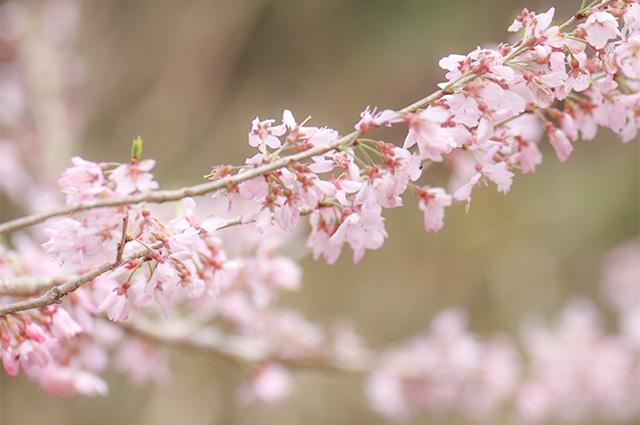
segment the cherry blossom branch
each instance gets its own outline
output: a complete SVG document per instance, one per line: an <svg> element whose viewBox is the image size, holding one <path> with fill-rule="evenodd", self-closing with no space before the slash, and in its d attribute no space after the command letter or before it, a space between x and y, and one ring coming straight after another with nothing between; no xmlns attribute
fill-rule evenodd
<svg viewBox="0 0 640 425"><path fill-rule="evenodd" d="M308 369L312 368L329 369L340 372L361 374L370 372L377 362L376 357L372 351L363 351L355 358L351 360L342 359L330 353L321 353L317 351L301 356L288 355L275 352L269 347L260 344L240 335L232 336L213 326L200 327L191 322L173 320L171 323L163 323L162 327L147 320L133 318L117 324L128 333L148 339L161 345L196 350L213 354L221 357L235 364L257 363L263 361L276 361L292 369Z"/></svg>
<svg viewBox="0 0 640 425"><path fill-rule="evenodd" d="M0 278L0 295L29 296L37 294L44 290L51 288L53 286L57 286L69 280L77 278L77 275L73 275L62 277L54 277L42 275L35 276L30 275L28 276L24 276L6 277Z"/></svg>
<svg viewBox="0 0 640 425"><path fill-rule="evenodd" d="M131 253L112 263L107 262L81 275L75 279L66 282L60 285L51 287L46 293L39 297L6 305L0 306L0 317L13 313L42 307L53 304L60 303L65 296L104 273L115 269L121 265L135 259L149 256L152 249L157 249L162 246L162 242L156 242L146 247L142 248Z"/></svg>
<svg viewBox="0 0 640 425"><path fill-rule="evenodd" d="M8 233L40 223L49 218L96 208L135 204L142 202L155 203L163 203L181 200L186 197L201 196L226 187L231 187L240 183L258 176L263 175L335 149L339 149L343 145L350 145L367 131L359 130L337 138L329 142L298 153L287 156L273 162L249 169L239 174L229 176L213 181L185 187L174 190L160 190L144 192L118 198L110 198L79 202L71 205L29 215L5 222L0 225L0 234ZM400 114L405 114L416 110L433 102L446 94L446 90L438 90L428 96L396 112ZM475 74L463 77L458 83L463 83L475 77Z"/></svg>
<svg viewBox="0 0 640 425"><path fill-rule="evenodd" d="M225 177L214 181L185 187L175 190L160 190L137 193L132 195L116 198L110 198L79 202L71 205L29 215L5 222L0 224L0 234L8 233L37 224L49 218L53 217L96 208L134 204L142 202L161 203L176 201L186 197L201 196L225 187L229 187L258 176L266 174L308 158L326 153L331 150L340 148L341 145L350 145L368 130L361 129L335 139L329 142L254 168L235 175ZM451 92L452 86L459 86L485 73L481 72L470 72L445 88L434 92L428 96L395 112L402 115L413 112L437 100L446 94ZM560 32L567 28L586 18L585 11L581 11L558 27ZM613 0L603 0L589 9L601 8L613 2Z"/></svg>
<svg viewBox="0 0 640 425"><path fill-rule="evenodd" d="M615 1L616 0L603 0L598 3L591 6L587 6L586 8L582 9L578 12L572 17L564 23L558 26L560 32L561 32L587 17L585 14L585 9L591 10L592 9L597 9L602 8Z"/></svg>
<svg viewBox="0 0 640 425"><path fill-rule="evenodd" d="M0 295L25 296L35 295L54 286L59 286L68 281L80 279L84 275L72 274L63 277L37 276L29 275L6 277L0 278ZM127 231L123 230L123 237L121 243L119 244L116 262L120 265L140 256L132 257L135 253L131 254L125 258L123 257ZM255 220L245 221L243 216L238 216L227 220L227 223L219 228L219 230L243 224L251 223ZM99 272L94 269L87 273L92 273L92 279L112 269L104 268L107 263L99 267L101 271ZM311 210L304 208L300 210L300 215L308 215ZM155 244L150 245L150 248L156 248L160 246L160 241ZM11 305L0 306L0 311L4 308ZM148 248L143 248L144 253L148 252ZM74 291L76 288L70 290L67 294ZM127 227L125 222L125 229Z"/></svg>

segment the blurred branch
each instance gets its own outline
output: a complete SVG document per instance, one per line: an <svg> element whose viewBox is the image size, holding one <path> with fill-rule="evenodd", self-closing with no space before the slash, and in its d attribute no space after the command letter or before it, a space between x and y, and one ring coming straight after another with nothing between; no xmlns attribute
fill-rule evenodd
<svg viewBox="0 0 640 425"><path fill-rule="evenodd" d="M369 372L376 363L374 354L367 350L350 360L342 359L330 353L311 352L307 355L295 356L276 352L269 346L261 341L239 335L229 336L215 326L201 326L183 321L164 322L161 326L148 320L131 318L125 322L117 322L119 326L129 333L168 346L186 349L193 349L217 355L230 361L235 364L256 363L261 361L274 360L292 369L329 369L342 372L361 374Z"/></svg>
<svg viewBox="0 0 640 425"><path fill-rule="evenodd" d="M28 296L37 294L42 291L61 284L68 280L77 278L76 274L71 276L61 277L39 276L20 276L0 278L0 295Z"/></svg>

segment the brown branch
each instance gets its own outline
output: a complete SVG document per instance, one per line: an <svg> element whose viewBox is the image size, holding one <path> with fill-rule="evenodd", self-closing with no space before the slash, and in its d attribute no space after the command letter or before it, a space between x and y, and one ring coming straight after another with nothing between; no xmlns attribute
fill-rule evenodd
<svg viewBox="0 0 640 425"><path fill-rule="evenodd" d="M116 323L130 334L148 339L159 344L185 349L198 350L216 355L237 364L257 363L261 361L272 360L277 361L290 368L309 369L328 369L337 371L361 374L369 372L376 363L376 357L372 351L365 350L355 359L342 359L338 356L331 353L312 352L307 355L290 355L279 353L267 344L239 335L227 335L221 330L213 326L202 327L182 321L173 321L169 323L164 323L160 326L148 320L131 318L125 322Z"/></svg>
<svg viewBox="0 0 640 425"><path fill-rule="evenodd" d="M104 273L115 269L121 265L137 258L146 257L151 253L147 246L125 256L119 261L112 263L107 262L81 275L75 279L66 282L60 285L51 287L46 293L39 297L2 306L0 306L0 317L21 311L42 307L56 303L60 303L62 298ZM162 246L162 242L156 242L148 246L152 249L157 249Z"/></svg>
<svg viewBox="0 0 640 425"><path fill-rule="evenodd" d="M125 246L127 242L127 238L128 224L129 219L128 214L124 217L123 222L122 237L117 249L116 262L122 261L122 256L123 258Z"/></svg>
<svg viewBox="0 0 640 425"><path fill-rule="evenodd" d="M561 25L559 27L559 32L563 32L566 29L576 24L580 21L585 19L589 15L584 15L579 12L571 18ZM603 0L587 10L599 9L605 7L616 0Z"/></svg>
<svg viewBox="0 0 640 425"><path fill-rule="evenodd" d="M68 280L77 278L77 275L71 275L63 277L54 277L43 275L28 275L24 276L17 276L0 278L0 295L25 296L32 296L40 293L45 290L49 289L53 286L60 285Z"/></svg>

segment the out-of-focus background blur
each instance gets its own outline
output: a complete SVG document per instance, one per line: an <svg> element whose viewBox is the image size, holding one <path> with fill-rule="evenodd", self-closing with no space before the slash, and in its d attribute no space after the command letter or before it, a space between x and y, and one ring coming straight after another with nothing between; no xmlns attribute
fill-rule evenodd
<svg viewBox="0 0 640 425"><path fill-rule="evenodd" d="M400 0L237 0L139 1L113 0L99 2L81 1L77 52L84 63L77 76L83 81L75 93L75 105L86 120L80 141L58 149L61 160L50 164L51 172L60 173L74 154L96 161L128 161L131 140L140 134L145 139L144 156L159 161L154 173L166 189L200 182L214 164L241 163L254 152L247 144L247 132L254 117L279 119L288 107L300 121L311 115L310 125L333 127L342 133L349 132L366 105L398 109L433 91L444 76L437 60L451 53L467 53L479 45L486 47L511 39L506 29L524 6L540 13L555 5L557 20L564 20L580 7L580 1L513 0L457 1ZM581 294L597 300L601 258L610 248L639 235L639 145L634 142L625 145L602 129L595 141L577 143L567 163L561 164L545 141L541 147L546 158L535 174L518 175L507 197L490 189L476 189L469 215L459 203L448 209L444 228L437 234L426 234L415 201L407 194L405 208L386 211L389 239L380 250L367 253L362 263L354 267L347 249L334 267L306 258L303 292L282 298L281 304L301 309L313 321L328 325L335 317L349 318L373 346L388 344L426 329L437 310L456 305L468 310L471 329L483 335L498 330L516 333L520 317L529 312L541 312L551 318L571 295ZM10 379L2 370L1 417L6 425L47 424L380 424L385 422L366 408L359 377L308 371L295 373L296 389L292 397L274 408L237 407L234 394L244 378L243 372L222 360L191 352L172 351L173 383L166 387L131 388L120 375L107 375L111 394L101 398L51 396L22 376ZM439 418L418 417L410 423L441 423ZM402 133L390 133L390 142L402 143Z"/></svg>

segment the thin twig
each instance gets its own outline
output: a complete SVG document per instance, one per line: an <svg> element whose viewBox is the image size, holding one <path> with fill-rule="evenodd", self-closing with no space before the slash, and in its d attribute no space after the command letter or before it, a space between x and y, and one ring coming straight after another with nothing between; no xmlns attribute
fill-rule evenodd
<svg viewBox="0 0 640 425"><path fill-rule="evenodd" d="M104 273L115 269L122 264L127 263L132 260L137 258L150 256L151 251L146 247L135 251L125 256L119 261L112 263L107 262L81 275L77 278L66 282L60 285L51 287L46 293L39 297L6 305L0 306L0 317L21 311L42 307L56 303L60 303L63 297L74 291ZM159 249L163 243L158 241L148 247L152 249Z"/></svg>
<svg viewBox="0 0 640 425"><path fill-rule="evenodd" d="M124 216L123 222L122 237L117 249L116 262L121 262L123 257L124 253L125 246L127 242L128 220L128 214Z"/></svg>
<svg viewBox="0 0 640 425"><path fill-rule="evenodd" d="M77 275L70 275L63 277L54 277L43 275L28 275L24 276L17 276L0 278L0 295L23 296L31 296L36 295L55 286L59 285L71 279L77 278Z"/></svg>

